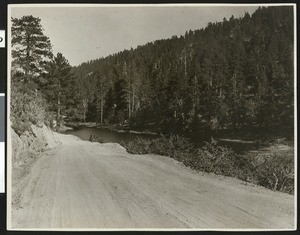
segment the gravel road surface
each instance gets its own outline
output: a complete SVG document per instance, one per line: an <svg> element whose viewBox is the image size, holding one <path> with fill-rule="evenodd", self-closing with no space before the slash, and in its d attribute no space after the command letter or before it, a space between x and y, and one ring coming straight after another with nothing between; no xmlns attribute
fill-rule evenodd
<svg viewBox="0 0 300 235"><path fill-rule="evenodd" d="M15 202L12 206L12 228L91 228L95 229L114 228L182 228L214 229L223 228L229 229L270 228L291 229L294 225L294 196L269 190L248 184L236 179L196 172L186 167L174 160L166 157L150 155L130 155L118 144L103 144L87 142L70 135L55 134L61 141L60 145L45 153L35 162L30 171L22 180L14 185L13 194Z"/></svg>

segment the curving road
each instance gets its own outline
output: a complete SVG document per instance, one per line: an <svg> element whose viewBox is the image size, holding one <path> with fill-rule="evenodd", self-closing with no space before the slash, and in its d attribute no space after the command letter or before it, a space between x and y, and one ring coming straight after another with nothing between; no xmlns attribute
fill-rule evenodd
<svg viewBox="0 0 300 235"><path fill-rule="evenodd" d="M254 186L248 185L239 180L202 173L197 173L169 158L165 157L149 155L130 155L120 146L116 144L101 144L82 141L72 136L56 134L62 144L43 155L33 166L30 173L15 187L13 197L18 199L18 203L12 205L12 228L93 228L97 229L110 228L183 228L216 229L221 228L232 229L241 228L245 229L252 228L292 229L294 225L294 196L276 192Z"/></svg>

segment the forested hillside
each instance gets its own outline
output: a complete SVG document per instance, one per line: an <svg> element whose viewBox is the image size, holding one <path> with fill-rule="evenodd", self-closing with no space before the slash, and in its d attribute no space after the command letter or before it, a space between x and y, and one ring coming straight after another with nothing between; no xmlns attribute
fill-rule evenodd
<svg viewBox="0 0 300 235"><path fill-rule="evenodd" d="M251 16L247 13L241 18L224 19L223 22L209 23L206 28L193 31L187 31L184 36L174 36L170 39L154 41L130 50L125 50L113 55L88 62L74 68L77 84L76 90L81 98L76 118L101 123L115 124L128 123L134 125L157 124L162 132L175 132L179 133L209 131L226 128L239 128L245 126L280 126L286 128L293 128L293 53L294 49L293 40L293 11L291 7L261 7Z"/></svg>
<svg viewBox="0 0 300 235"><path fill-rule="evenodd" d="M13 19L12 58L12 92L16 94L12 100L12 123L21 131L26 129L26 123L57 119L57 123L76 121L86 122L90 121L102 124L128 124L132 127L148 127L164 133L198 133L211 134L214 130L229 129L238 129L244 127L274 127L288 130L293 127L293 88L294 84L293 67L293 7L261 7L251 16L247 13L241 18L223 19L223 22L209 23L207 27L194 31L188 31L180 37L174 36L170 39L160 40L112 55L85 63L73 68L60 52L55 57L51 51L50 39L44 35L39 19L32 16L25 16L20 19Z"/></svg>
<svg viewBox="0 0 300 235"><path fill-rule="evenodd" d="M12 26L11 31L12 35L11 46L12 53L11 72L11 116L12 128L19 134L29 131L32 124L41 126L45 122L48 126L52 126L53 122L58 123L58 129L66 117L74 115L74 108L77 112L76 94L76 90L74 86L76 82L75 77L71 70L72 68L64 56L60 53L54 56L52 50L52 46L49 38L44 34L40 19L30 15L19 18L12 18Z"/></svg>
<svg viewBox="0 0 300 235"><path fill-rule="evenodd" d="M53 55L51 41L44 33L42 20L31 15L12 19L11 36L11 71L10 116L11 126L14 131L15 146L22 146L15 156L23 156L24 162L33 158L30 147L41 138L33 131L39 127L46 130L44 124L54 130L60 132L66 131L66 126L78 127L84 122L94 122L99 125L95 128L84 128L103 132L105 126L109 129L122 129L114 133L129 134L145 131L163 134L150 136L154 139L138 138L128 142L111 141L122 144L130 154L152 154L170 157L195 170L233 177L278 191L294 193L294 151L293 144L294 126L294 25L293 7L283 6L273 7L261 7L251 15L245 13L244 17L225 19L221 22L209 23L207 27L193 31L188 31L183 35L152 42L102 58L84 63L73 68L61 52ZM68 152L61 152L59 156L73 157L74 149L83 147L76 141L66 142ZM87 132L88 140L92 142L104 142L93 133ZM232 144L247 146L243 152L231 149ZM90 153L76 153L78 158L84 156L95 157ZM38 147L37 156L42 151ZM45 142L44 148L50 144Z"/></svg>

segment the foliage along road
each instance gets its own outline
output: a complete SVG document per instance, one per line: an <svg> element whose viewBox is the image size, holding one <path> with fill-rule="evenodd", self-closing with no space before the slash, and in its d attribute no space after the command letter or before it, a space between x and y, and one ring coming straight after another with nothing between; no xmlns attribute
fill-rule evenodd
<svg viewBox="0 0 300 235"><path fill-rule="evenodd" d="M269 190L259 187L247 184L239 180L192 171L174 160L166 157L150 155L129 155L119 144L103 144L87 142L70 135L55 134L62 141L60 145L44 154L32 167L31 171L18 185L13 192L18 199L18 203L12 206L12 228L93 228L97 229L108 228L189 228L210 229L225 228L229 229L244 228L294 228L294 196Z"/></svg>

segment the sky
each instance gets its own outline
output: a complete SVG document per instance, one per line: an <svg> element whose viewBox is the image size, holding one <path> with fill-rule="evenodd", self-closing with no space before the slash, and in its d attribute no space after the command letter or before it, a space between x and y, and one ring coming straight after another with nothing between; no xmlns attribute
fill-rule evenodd
<svg viewBox="0 0 300 235"><path fill-rule="evenodd" d="M243 17L246 11L252 14L258 7L246 5L242 6L154 6L119 6L83 7L68 7L64 6L56 7L52 6L48 7L42 6L37 7L13 6L11 9L11 17L19 18L25 15L32 15L41 19L41 24L44 29L44 34L50 38L54 54L60 52L66 57L72 66L76 66L84 62L106 56L126 49L135 48L140 45L160 39L170 38L174 35L180 36L190 29L194 30L206 27L209 22L216 22L223 21L224 17L228 19L233 15L235 17Z"/></svg>

